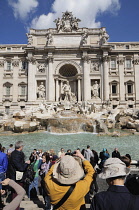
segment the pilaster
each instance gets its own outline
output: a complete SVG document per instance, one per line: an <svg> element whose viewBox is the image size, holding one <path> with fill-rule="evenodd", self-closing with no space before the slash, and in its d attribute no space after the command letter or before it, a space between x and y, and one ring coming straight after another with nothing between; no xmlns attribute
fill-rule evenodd
<svg viewBox="0 0 139 210"><path fill-rule="evenodd" d="M90 75L90 64L89 66L90 62L90 59L88 55L86 54L84 54L82 58L83 58L83 68L84 72L83 81L83 91L84 91L83 93L83 97L84 101L91 100L91 89L90 78L89 73Z"/></svg>
<svg viewBox="0 0 139 210"><path fill-rule="evenodd" d="M36 101L36 83L35 79L36 63L36 59L32 56L30 57L28 57L28 63L29 61L28 68L28 100L29 102L34 101Z"/></svg>
<svg viewBox="0 0 139 210"><path fill-rule="evenodd" d="M4 93L3 88L3 83L4 69L4 62L5 64L4 59L0 59L0 94L1 92L0 97L0 105L2 102L2 98Z"/></svg>
<svg viewBox="0 0 139 210"><path fill-rule="evenodd" d="M106 54L103 58L103 67L104 71L103 76L104 81L103 82L103 88L104 86L103 91L103 97L104 101L108 101L109 99L109 81L108 70L109 72L108 65L109 58Z"/></svg>
<svg viewBox="0 0 139 210"><path fill-rule="evenodd" d="M49 56L48 54L48 101L55 101L55 86L53 72L53 57L51 53Z"/></svg>
<svg viewBox="0 0 139 210"><path fill-rule="evenodd" d="M19 62L18 58L14 58L12 62L13 70L13 82L14 80L13 87L13 103L17 103L18 95L18 90L19 92L18 85L18 76Z"/></svg>
<svg viewBox="0 0 139 210"><path fill-rule="evenodd" d="M124 78L124 64L125 60L123 56L122 55L118 58L118 62L117 60L119 67L119 90L120 104L123 104L125 101L125 93Z"/></svg>
<svg viewBox="0 0 139 210"><path fill-rule="evenodd" d="M134 63L135 77L135 93L136 105L139 106L139 57L134 57L133 63Z"/></svg>

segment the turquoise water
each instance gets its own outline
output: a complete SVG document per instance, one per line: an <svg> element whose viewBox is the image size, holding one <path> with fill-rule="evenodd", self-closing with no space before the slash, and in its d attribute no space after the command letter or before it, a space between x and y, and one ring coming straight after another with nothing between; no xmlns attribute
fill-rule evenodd
<svg viewBox="0 0 139 210"><path fill-rule="evenodd" d="M28 158L30 153L31 153L34 148L38 149L42 149L44 151L52 149L54 149L57 154L62 146L65 150L70 149L73 151L79 147L81 149L85 148L89 144L91 147L91 149L95 149L99 153L103 148L107 148L111 156L112 151L117 146L121 155L126 155L124 154L129 153L133 159L139 160L139 136L132 135L130 136L118 137L102 136L98 136L94 134L90 133L68 134L61 135L53 134L46 132L42 132L44 133L36 133L26 134L16 135L4 136L0 136L0 143L7 148L10 143L15 143L16 141L23 140L25 145L24 148L24 152Z"/></svg>

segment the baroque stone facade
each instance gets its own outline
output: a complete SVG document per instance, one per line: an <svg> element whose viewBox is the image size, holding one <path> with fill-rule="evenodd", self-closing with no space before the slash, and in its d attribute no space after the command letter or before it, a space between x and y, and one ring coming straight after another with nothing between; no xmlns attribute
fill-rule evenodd
<svg viewBox="0 0 139 210"><path fill-rule="evenodd" d="M55 103L67 101L74 102L78 102L86 101L90 103L103 104L110 104L114 108L119 105L123 105L129 107L139 107L139 42L108 42L109 35L107 33L105 28L79 28L78 24L81 20L73 16L71 12L64 12L62 17L54 21L56 24L56 28L41 30L30 29L30 31L27 35L28 39L28 44L8 45L0 45L0 110L6 112L28 108L31 106L38 106L42 101L46 103Z"/></svg>

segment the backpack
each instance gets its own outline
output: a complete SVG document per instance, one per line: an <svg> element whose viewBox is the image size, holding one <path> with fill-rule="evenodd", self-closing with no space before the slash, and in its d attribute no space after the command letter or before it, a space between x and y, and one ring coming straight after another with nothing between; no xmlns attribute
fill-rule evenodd
<svg viewBox="0 0 139 210"><path fill-rule="evenodd" d="M25 172L24 173L23 178L23 182L27 184L29 184L34 180L35 174L34 169L34 165L35 163L29 165L28 166Z"/></svg>

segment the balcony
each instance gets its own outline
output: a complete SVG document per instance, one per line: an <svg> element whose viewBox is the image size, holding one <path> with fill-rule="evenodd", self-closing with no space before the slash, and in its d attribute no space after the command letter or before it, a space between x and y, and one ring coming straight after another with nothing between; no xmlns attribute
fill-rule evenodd
<svg viewBox="0 0 139 210"><path fill-rule="evenodd" d="M134 101L135 99L135 93L126 93L125 95L125 99L126 101L130 100Z"/></svg>
<svg viewBox="0 0 139 210"><path fill-rule="evenodd" d="M119 101L119 93L115 94L114 93L110 93L109 95L109 99L112 101L113 100Z"/></svg>
<svg viewBox="0 0 139 210"><path fill-rule="evenodd" d="M118 75L118 69L116 68L110 68L109 71L109 75Z"/></svg>
<svg viewBox="0 0 139 210"><path fill-rule="evenodd" d="M25 76L27 76L27 70L25 69L20 69L18 74L20 77Z"/></svg>
<svg viewBox="0 0 139 210"><path fill-rule="evenodd" d="M13 98L13 96L11 95L3 95L2 101L4 102L7 101L12 102Z"/></svg>
<svg viewBox="0 0 139 210"><path fill-rule="evenodd" d="M125 68L124 70L124 74L127 75L134 75L134 73L133 68Z"/></svg>
<svg viewBox="0 0 139 210"><path fill-rule="evenodd" d="M17 100L18 102L23 101L27 101L27 95L18 95L18 99Z"/></svg>
<svg viewBox="0 0 139 210"><path fill-rule="evenodd" d="M11 77L13 77L13 71L11 70L4 70L4 78Z"/></svg>

